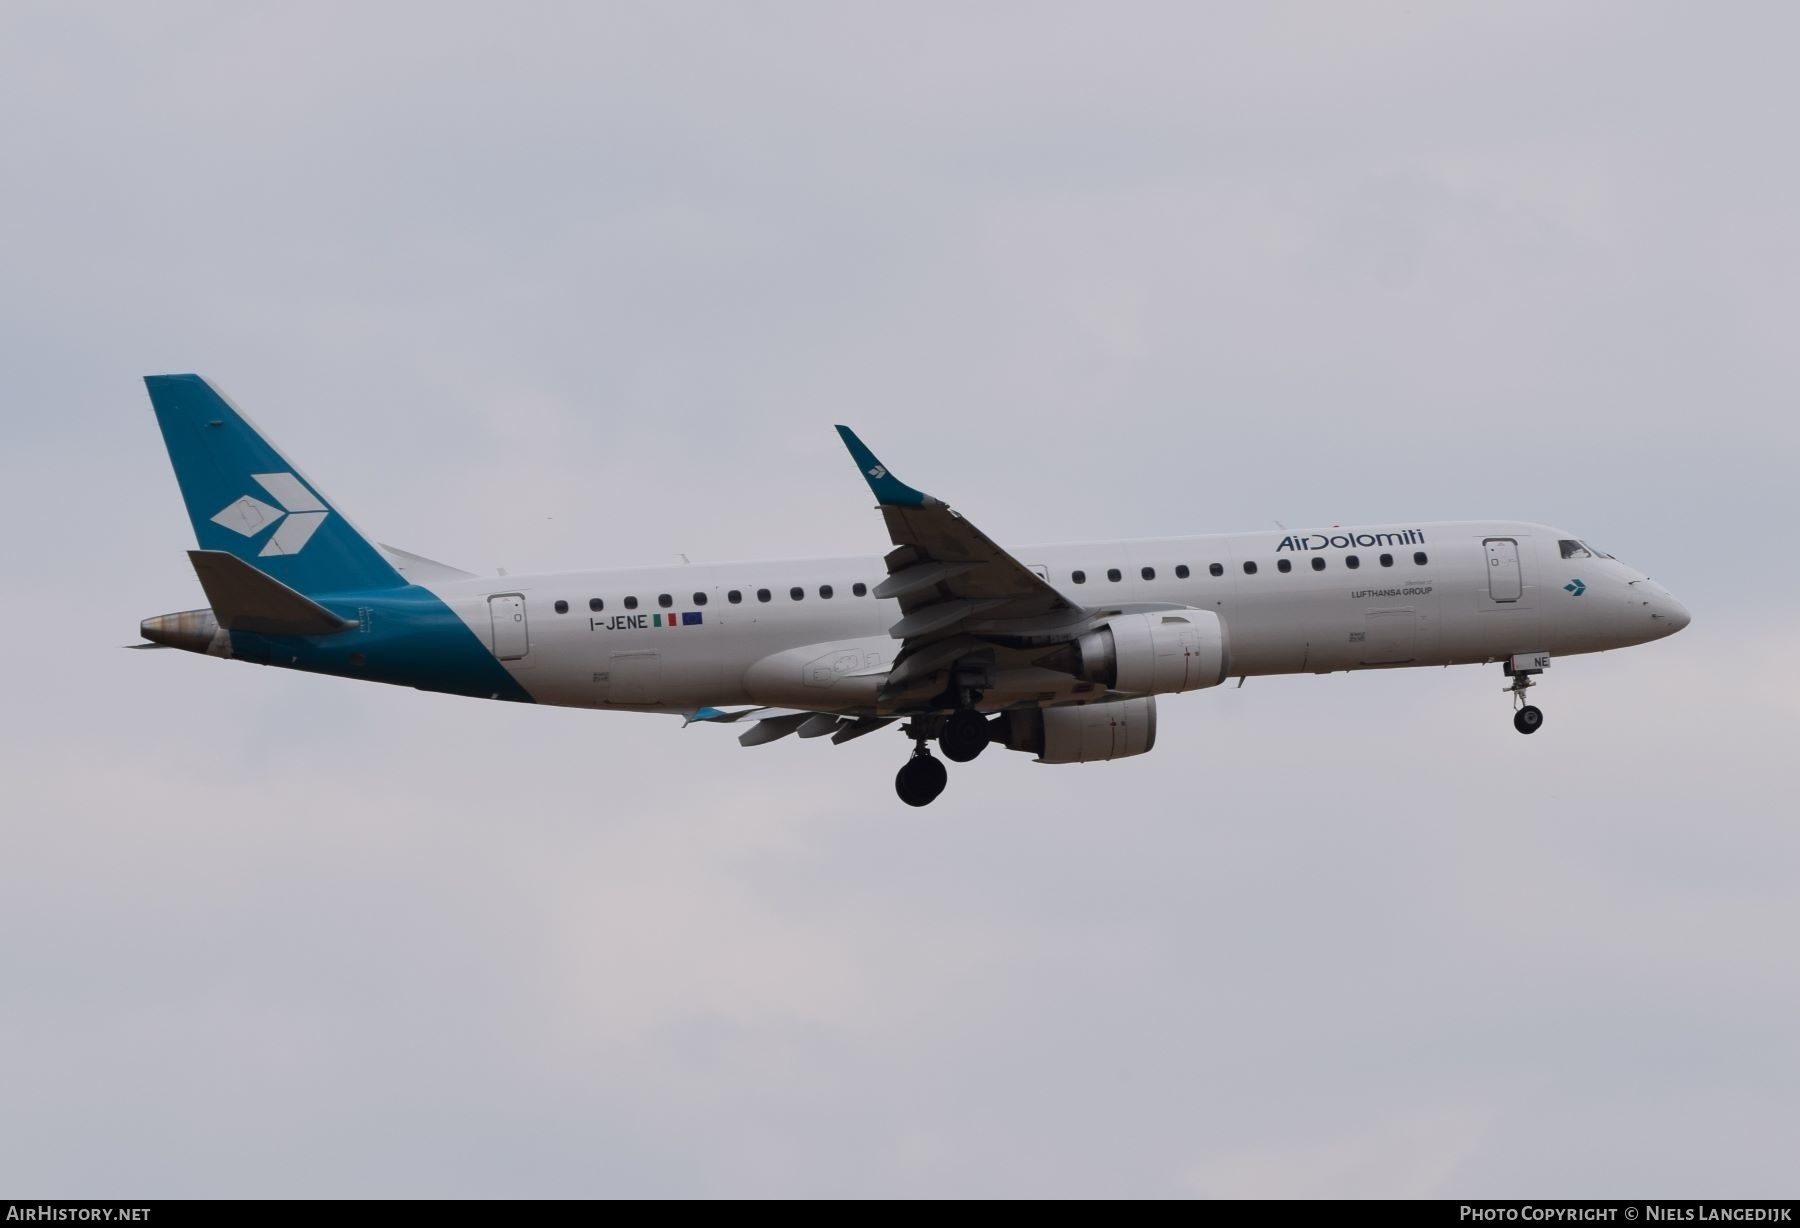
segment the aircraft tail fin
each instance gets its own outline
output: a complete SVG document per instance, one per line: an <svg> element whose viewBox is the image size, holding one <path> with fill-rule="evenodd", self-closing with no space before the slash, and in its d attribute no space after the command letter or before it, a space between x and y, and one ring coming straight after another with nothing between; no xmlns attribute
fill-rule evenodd
<svg viewBox="0 0 1800 1228"><path fill-rule="evenodd" d="M225 554L278 583L296 596L402 586L407 583L375 545L365 538L237 408L198 374L146 376L145 381L201 551L195 554Z"/></svg>

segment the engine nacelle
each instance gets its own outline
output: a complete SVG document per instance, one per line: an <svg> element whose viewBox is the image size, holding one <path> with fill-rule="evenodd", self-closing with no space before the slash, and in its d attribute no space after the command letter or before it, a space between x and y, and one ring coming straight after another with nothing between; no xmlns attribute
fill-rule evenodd
<svg viewBox="0 0 1800 1228"><path fill-rule="evenodd" d="M1229 639L1224 623L1215 612L1194 609L1114 616L1074 642L1074 673L1078 677L1124 693L1142 695L1183 692L1218 685L1227 675L1229 667Z"/></svg>
<svg viewBox="0 0 1800 1228"><path fill-rule="evenodd" d="M1004 743L1010 749L1035 753L1043 763L1078 763L1117 759L1145 753L1154 747L1156 732L1156 711L1154 697L1133 698L1043 709L1016 709L1005 714Z"/></svg>

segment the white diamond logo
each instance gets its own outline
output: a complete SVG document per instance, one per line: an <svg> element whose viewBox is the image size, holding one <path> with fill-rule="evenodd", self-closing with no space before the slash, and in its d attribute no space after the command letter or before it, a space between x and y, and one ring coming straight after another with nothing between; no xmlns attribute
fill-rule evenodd
<svg viewBox="0 0 1800 1228"><path fill-rule="evenodd" d="M245 536L255 536L284 516L282 511L246 494L211 518L213 522Z"/></svg>
<svg viewBox="0 0 1800 1228"><path fill-rule="evenodd" d="M327 506L292 473L251 474L258 484L281 505L279 509L251 495L240 497L211 518L213 522L246 537L255 537L271 527L279 525L259 552L260 557L298 554L330 514Z"/></svg>
<svg viewBox="0 0 1800 1228"><path fill-rule="evenodd" d="M297 554L327 517L327 512L295 512L288 516L260 552L261 556Z"/></svg>

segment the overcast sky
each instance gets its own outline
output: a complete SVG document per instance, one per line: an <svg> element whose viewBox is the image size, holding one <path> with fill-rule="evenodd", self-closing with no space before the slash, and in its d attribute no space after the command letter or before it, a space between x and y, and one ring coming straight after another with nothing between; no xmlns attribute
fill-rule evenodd
<svg viewBox="0 0 1800 1228"><path fill-rule="evenodd" d="M1791 771L1800 721L1793 544L1800 451L1800 161L1793 156L1800 18L1791 4L185 4L82 6L0 3L0 493L10 665L0 719L0 1189L12 1196L743 1194L1793 1196L1800 1139L1800 856ZM164 653L125 653L141 617L203 603L183 553L193 542L139 376L192 369L217 380L375 537L481 572L884 551L886 535L830 424L854 423L890 466L1008 543L1492 515L1560 524L1653 574L1693 610L1694 625L1668 643L1556 663L1540 692L1545 730L1519 738L1496 669L1281 678L1163 700L1158 748L1142 760L1071 768L990 752L922 812L893 799L901 736L740 748L730 733L654 718L482 703Z"/></svg>

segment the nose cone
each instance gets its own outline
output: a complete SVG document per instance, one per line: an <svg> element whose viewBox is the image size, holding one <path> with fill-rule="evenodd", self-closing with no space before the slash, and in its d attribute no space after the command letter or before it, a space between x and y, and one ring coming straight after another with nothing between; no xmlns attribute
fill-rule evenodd
<svg viewBox="0 0 1800 1228"><path fill-rule="evenodd" d="M1654 634L1658 637L1666 637L1686 627L1692 619L1689 611L1666 588L1647 578L1632 586L1637 589L1642 611L1648 613Z"/></svg>
<svg viewBox="0 0 1800 1228"><path fill-rule="evenodd" d="M1664 630L1664 634L1672 634L1685 628L1691 622L1691 615L1687 608L1671 596L1657 603L1652 615L1653 620Z"/></svg>

